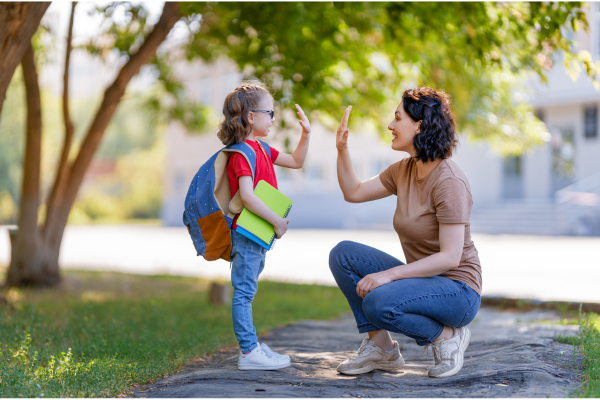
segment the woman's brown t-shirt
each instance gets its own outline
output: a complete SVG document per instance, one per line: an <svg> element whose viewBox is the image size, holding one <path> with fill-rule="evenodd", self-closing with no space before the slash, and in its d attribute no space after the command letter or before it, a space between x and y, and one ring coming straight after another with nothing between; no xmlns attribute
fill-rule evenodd
<svg viewBox="0 0 600 400"><path fill-rule="evenodd" d="M397 195L397 206L394 216L393 225L400 239L407 263L411 263L436 253L440 252L439 235L439 223L456 224L465 224L465 233L463 251L459 266L440 275L453 280L458 280L467 284L480 295L482 286L481 268L478 254L470 235L470 218L473 202L469 184L466 177L457 164L448 159L442 161L425 177L417 180L417 166L409 157L390 166L379 175L381 182L390 193Z"/></svg>

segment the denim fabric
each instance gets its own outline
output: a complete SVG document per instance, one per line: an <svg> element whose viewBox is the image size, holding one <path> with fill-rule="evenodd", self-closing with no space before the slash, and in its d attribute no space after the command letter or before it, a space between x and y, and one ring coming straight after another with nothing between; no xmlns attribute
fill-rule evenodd
<svg viewBox="0 0 600 400"><path fill-rule="evenodd" d="M414 278L398 280L379 287L368 293L363 300L356 292L356 287L359 281L368 274L386 270L403 264L400 260L374 248L355 242L343 241L331 250L329 261L330 268L338 285L348 300L360 333L383 329L393 332L400 333L415 339L418 345L423 346L430 344L442 333L444 325L451 327L461 327L470 323L474 318L480 306L480 296L465 283L438 276L426 278Z"/></svg>
<svg viewBox="0 0 600 400"><path fill-rule="evenodd" d="M258 340L255 329L253 325L252 308L252 302L257 291L257 280L265 265L265 258L267 250L234 230L232 230L231 279L233 289L232 310L233 328L242 352L248 352L253 350L258 345Z"/></svg>

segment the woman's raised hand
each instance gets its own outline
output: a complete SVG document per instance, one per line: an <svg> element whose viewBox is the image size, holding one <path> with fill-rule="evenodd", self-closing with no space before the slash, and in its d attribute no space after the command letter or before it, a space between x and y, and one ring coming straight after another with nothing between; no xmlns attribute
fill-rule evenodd
<svg viewBox="0 0 600 400"><path fill-rule="evenodd" d="M339 151L347 149L348 131L349 133L348 126L348 120L352 106L348 106L345 111L336 134L336 146Z"/></svg>

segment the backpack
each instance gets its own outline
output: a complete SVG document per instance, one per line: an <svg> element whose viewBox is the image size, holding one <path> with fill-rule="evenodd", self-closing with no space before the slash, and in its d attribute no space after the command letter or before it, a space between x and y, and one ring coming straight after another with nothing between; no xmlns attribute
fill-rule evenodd
<svg viewBox="0 0 600 400"><path fill-rule="evenodd" d="M228 161L231 153L236 152L241 154L246 158L251 169L253 182L256 168L256 155L254 151L248 144L241 142L223 148L212 156L199 170L192 180L186 196L184 205L183 222L190 235L198 256L202 255L208 262L220 259L231 261L232 242L230 229L235 215L241 212L243 207L239 190L232 199L228 171ZM271 150L267 143L259 141L267 153L271 158Z"/></svg>

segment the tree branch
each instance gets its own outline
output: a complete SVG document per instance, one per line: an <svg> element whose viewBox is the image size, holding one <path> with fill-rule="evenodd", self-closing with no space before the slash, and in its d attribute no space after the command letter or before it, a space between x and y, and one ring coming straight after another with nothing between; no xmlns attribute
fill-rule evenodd
<svg viewBox="0 0 600 400"><path fill-rule="evenodd" d="M63 116L65 128L65 137L61 157L58 166L54 183L48 200L46 216L54 213L57 205L61 202L65 190L68 177L68 170L67 166L69 153L71 148L74 132L74 128L70 117L69 104L69 74L70 58L72 47L72 39L75 9L77 2L73 2L69 24L66 46L66 50L64 66L63 83ZM46 224L43 231L43 235L47 235Z"/></svg>
<svg viewBox="0 0 600 400"><path fill-rule="evenodd" d="M103 101L92 123L82 144L78 155L69 170L69 175L64 197L59 210L52 214L48 214L47 225L51 225L55 228L65 226L68 216L86 172L97 149L101 139L130 81L143 65L147 63L181 16L178 10L180 3L166 2L161 17L137 52L131 56L128 62L123 66L115 80L106 90ZM51 239L50 234L47 239Z"/></svg>
<svg viewBox="0 0 600 400"><path fill-rule="evenodd" d="M31 45L31 39L37 30L41 20L46 10L49 6L51 2L0 2L0 114L6 95L7 89L16 68L23 58L24 54Z"/></svg>

